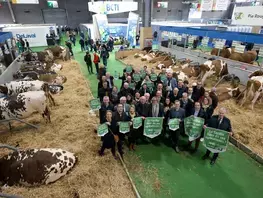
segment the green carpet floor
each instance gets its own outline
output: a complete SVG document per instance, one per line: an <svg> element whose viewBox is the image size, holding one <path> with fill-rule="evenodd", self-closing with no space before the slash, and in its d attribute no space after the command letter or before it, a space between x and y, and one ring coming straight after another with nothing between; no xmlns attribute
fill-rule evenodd
<svg viewBox="0 0 263 198"><path fill-rule="evenodd" d="M205 152L204 148L201 144L198 152L192 155L186 152L178 154L174 152L171 148L163 144L157 146L150 144L146 145L138 145L135 152L130 152L125 148L125 158L127 166L142 198L207 198L263 198L263 192L262 184L263 180L263 167L257 163L233 146L230 145L227 151L219 156L217 163L211 167L209 160L205 161L200 159ZM95 75L89 75L83 59L85 53L80 51L79 44L74 48L75 58L81 65L83 74L90 82L93 95L96 97L97 93L97 81ZM123 64L115 60L114 53L111 53L108 63L108 70L112 75L114 71L122 72ZM34 48L35 52L44 48ZM117 79L116 84L120 85L120 81Z"/></svg>

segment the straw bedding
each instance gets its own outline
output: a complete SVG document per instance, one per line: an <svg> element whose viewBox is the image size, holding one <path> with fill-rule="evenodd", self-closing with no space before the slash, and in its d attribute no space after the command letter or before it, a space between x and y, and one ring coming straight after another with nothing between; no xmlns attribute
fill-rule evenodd
<svg viewBox="0 0 263 198"><path fill-rule="evenodd" d="M100 146L100 138L93 132L99 122L97 118L88 114L89 108L88 102L92 97L90 90L80 71L80 65L75 61L69 61L65 62L60 62L64 66L60 74L65 75L68 80L64 85L64 91L59 95L55 96L55 100L58 105L51 108L51 124L46 124L40 115L36 114L26 121L41 125L39 130L28 128L24 128L18 131L20 124L13 124L15 128L13 133L8 133L0 134L0 142L11 145L20 144L20 148L61 148L75 153L78 157L79 161L70 173L56 182L52 184L45 186L31 188L21 187L9 187L3 190L4 193L16 194L26 198L52 198L67 198L78 197L89 198L94 197L107 198L126 197L124 198L134 197L133 191L128 179L122 167L120 162L115 160L112 156L109 150L105 152L105 157L99 157L97 153ZM1 149L0 154L3 155L5 150Z"/></svg>

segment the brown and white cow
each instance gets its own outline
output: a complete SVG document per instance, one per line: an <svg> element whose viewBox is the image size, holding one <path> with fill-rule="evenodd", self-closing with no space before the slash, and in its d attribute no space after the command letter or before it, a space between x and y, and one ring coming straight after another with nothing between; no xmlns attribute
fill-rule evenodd
<svg viewBox="0 0 263 198"><path fill-rule="evenodd" d="M54 57L55 58L62 59L64 61L70 60L70 54L67 48L60 46L52 46L54 47L50 47L45 50L50 50L52 53Z"/></svg>
<svg viewBox="0 0 263 198"><path fill-rule="evenodd" d="M204 84L207 78L208 78L213 75L214 75L219 78L227 74L228 74L228 70L227 63L225 61L221 60L212 60L214 61L209 60L202 64L200 66L200 71L201 69L200 75L202 84Z"/></svg>
<svg viewBox="0 0 263 198"><path fill-rule="evenodd" d="M231 98L235 98L238 97L241 92L240 91L239 87L233 88L229 87L231 86L227 86L225 87L220 87L216 88L216 93L218 97L218 101L220 102L231 99Z"/></svg>
<svg viewBox="0 0 263 198"><path fill-rule="evenodd" d="M50 122L50 112L48 108L46 92L42 91L28 91L30 92L21 93L17 95L12 96L3 98L0 98L0 120L6 120L14 118L24 119L30 116L34 113L37 112L41 114L43 118L47 118L45 120Z"/></svg>
<svg viewBox="0 0 263 198"><path fill-rule="evenodd" d="M172 59L170 56L166 56L163 61L161 61L157 64L156 68L161 70L161 69L165 68L169 68L169 67L174 65L176 63L173 57Z"/></svg>
<svg viewBox="0 0 263 198"><path fill-rule="evenodd" d="M241 104L242 107L247 100L247 99L252 100L251 103L251 109L253 110L256 102L259 98L260 96L263 92L263 78L262 71L257 71L253 73L248 77L250 77L247 83L246 88L244 92L244 95Z"/></svg>
<svg viewBox="0 0 263 198"><path fill-rule="evenodd" d="M11 186L15 185L34 186L44 185L55 182L59 179L64 176L73 168L77 161L77 157L72 153L61 149L47 148L42 148L40 149L35 149L21 150L13 152L1 158L0 159L0 183L6 185Z"/></svg>

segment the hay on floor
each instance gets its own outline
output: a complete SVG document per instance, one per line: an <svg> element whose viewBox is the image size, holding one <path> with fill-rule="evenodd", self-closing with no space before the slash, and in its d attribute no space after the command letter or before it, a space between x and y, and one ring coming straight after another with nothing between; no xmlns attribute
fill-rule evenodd
<svg viewBox="0 0 263 198"><path fill-rule="evenodd" d="M56 102L58 106L52 107L51 114L51 124L46 124L40 115L34 115L26 121L40 124L40 129L36 130L31 128L26 128L10 133L0 134L0 142L11 145L15 145L19 143L21 149L30 148L44 148L48 147L55 148L61 148L76 153L79 159L78 163L69 174L52 184L45 186L31 188L21 187L9 187L3 190L6 193L18 195L27 198L34 198L38 197L45 198L72 198L76 193L82 198L100 197L110 198L123 197L127 198L135 196L132 190L132 187L120 162L115 160L108 149L103 157L99 157L97 152L101 145L100 138L93 132L98 123L98 118L88 114L89 110L88 102L92 97L90 90L87 86L85 80L80 71L80 66L75 60L66 62L60 62L64 66L60 74L65 75L68 80L64 85L64 90L60 95L54 96ZM0 150L2 156L7 150ZM22 125L14 124L16 129Z"/></svg>

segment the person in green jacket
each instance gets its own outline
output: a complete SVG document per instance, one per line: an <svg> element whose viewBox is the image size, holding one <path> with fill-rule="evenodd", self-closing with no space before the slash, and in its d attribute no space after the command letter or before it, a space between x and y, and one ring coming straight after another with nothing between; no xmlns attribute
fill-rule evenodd
<svg viewBox="0 0 263 198"><path fill-rule="evenodd" d="M21 42L18 40L17 39L16 45L18 49L18 53L21 54L23 51Z"/></svg>

